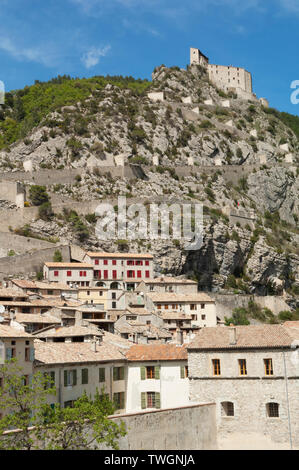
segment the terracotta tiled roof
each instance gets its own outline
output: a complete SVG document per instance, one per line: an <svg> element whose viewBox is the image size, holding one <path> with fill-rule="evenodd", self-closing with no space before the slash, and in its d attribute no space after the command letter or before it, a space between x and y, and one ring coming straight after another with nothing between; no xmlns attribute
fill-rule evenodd
<svg viewBox="0 0 299 470"><path fill-rule="evenodd" d="M7 289L3 288L5 289L0 289L0 297L6 297L11 298L9 297L18 298L28 298L28 296L27 294L15 289Z"/></svg>
<svg viewBox="0 0 299 470"><path fill-rule="evenodd" d="M170 302L168 303L177 302L210 302L214 303L215 301L205 293L191 293L185 294L169 293L161 292L163 293L151 292L146 294L153 302Z"/></svg>
<svg viewBox="0 0 299 470"><path fill-rule="evenodd" d="M162 315L163 320L177 320L175 319L182 320L192 320L192 315L188 315L181 312L168 312L164 313L164 311Z"/></svg>
<svg viewBox="0 0 299 470"><path fill-rule="evenodd" d="M37 289L58 290L62 290L75 291L78 289L72 288L66 284L62 284L54 282L53 283L49 282L21 280L15 279L17 280L12 280L12 283L21 288L33 289Z"/></svg>
<svg viewBox="0 0 299 470"><path fill-rule="evenodd" d="M238 326L234 327L236 332L236 344L232 344L231 338L232 332L232 327L206 327L200 330L193 341L186 347L189 349L208 349L212 350L217 349L259 348L284 347L290 346L294 339L299 339L299 329L297 329L283 325L249 325L247 326Z"/></svg>
<svg viewBox="0 0 299 470"><path fill-rule="evenodd" d="M33 338L33 336L25 332L7 325L0 325L0 338Z"/></svg>
<svg viewBox="0 0 299 470"><path fill-rule="evenodd" d="M104 334L99 330L86 327L72 326L67 327L57 327L46 330L42 332L38 332L34 335L39 338L53 338L60 337L87 336L91 335L96 336L101 336Z"/></svg>
<svg viewBox="0 0 299 470"><path fill-rule="evenodd" d="M145 279L143 282L146 284L159 284L163 283L170 284L182 284L195 285L199 284L195 281L187 279L180 279L169 277L162 277L164 276L156 278L150 279Z"/></svg>
<svg viewBox="0 0 299 470"><path fill-rule="evenodd" d="M37 340L34 342L35 350L35 359L42 364L73 364L89 362L121 361L126 359L124 355L117 346L109 344L102 343L96 346L96 353L93 349L93 345L89 342L85 343L48 343Z"/></svg>
<svg viewBox="0 0 299 470"><path fill-rule="evenodd" d="M102 258L100 257L107 258L121 258L128 259L126 258L146 259L153 259L153 255L152 255L145 253L117 253L97 252L88 252L85 254L92 258Z"/></svg>
<svg viewBox="0 0 299 470"><path fill-rule="evenodd" d="M166 360L170 361L175 360L187 360L187 352L185 346L179 346L172 344L160 344L158 345L152 344L150 345L133 345L130 349L126 354L127 359L130 361L161 361Z"/></svg>
<svg viewBox="0 0 299 470"><path fill-rule="evenodd" d="M90 268L92 269L95 268L91 265L87 263L72 263L54 262L47 262L46 261L45 266L52 268Z"/></svg>
<svg viewBox="0 0 299 470"><path fill-rule="evenodd" d="M50 324L61 324L61 321L57 318L53 316L45 314L25 314L17 313L15 314L16 320L17 322L22 323L31 323Z"/></svg>

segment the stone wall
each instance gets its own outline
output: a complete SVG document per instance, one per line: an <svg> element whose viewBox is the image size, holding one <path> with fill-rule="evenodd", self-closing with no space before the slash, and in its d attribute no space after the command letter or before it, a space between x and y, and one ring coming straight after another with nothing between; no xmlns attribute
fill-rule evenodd
<svg viewBox="0 0 299 470"><path fill-rule="evenodd" d="M127 435L120 440L120 450L213 450L217 449L216 415L214 403L200 404L177 408L157 410L150 412L141 412L113 417L116 422L123 421L127 429Z"/></svg>
<svg viewBox="0 0 299 470"><path fill-rule="evenodd" d="M6 257L8 252L12 249L19 254L24 254L24 253L53 247L53 244L45 241L32 238L25 237L13 234L12 233L0 232L0 257Z"/></svg>
<svg viewBox="0 0 299 470"><path fill-rule="evenodd" d="M225 316L229 318L232 314L232 311L236 308L243 307L247 308L249 300L253 300L262 308L266 307L270 309L276 316L282 311L290 309L288 305L282 297L274 296L253 296L244 294L244 295L208 293L216 302L216 308L217 316L223 320Z"/></svg>
<svg viewBox="0 0 299 470"><path fill-rule="evenodd" d="M233 433L237 433L245 439L252 434L262 438L266 436L278 443L286 445L289 441L288 412L283 354L282 350L268 350L222 351L189 351L188 360L190 383L190 399L200 401L204 399L216 402L216 415L218 434L219 439L226 438ZM299 380L298 359L298 352L290 351L285 352L288 381L288 397L290 408L291 426L294 446L299 447L299 412L298 389ZM279 417L273 418L267 416L267 403L279 403ZM274 376L265 376L264 358L272 358ZM231 402L234 406L234 416L227 416L223 411L222 402ZM212 366L212 359L220 359L221 376L213 376ZM238 359L246 359L248 376L240 376ZM297 354L296 360L293 354Z"/></svg>
<svg viewBox="0 0 299 470"><path fill-rule="evenodd" d="M0 180L0 199L2 199L13 203L17 205L17 207L24 207L24 205L26 194L25 189L23 184L17 181Z"/></svg>
<svg viewBox="0 0 299 470"><path fill-rule="evenodd" d="M43 264L48 261L52 261L54 254L56 250L60 250L62 254L63 260L65 262L70 262L70 250L68 245L53 245L53 248L49 248L30 253L17 256L11 257L0 258L0 282L9 277L20 275L30 275L42 271Z"/></svg>

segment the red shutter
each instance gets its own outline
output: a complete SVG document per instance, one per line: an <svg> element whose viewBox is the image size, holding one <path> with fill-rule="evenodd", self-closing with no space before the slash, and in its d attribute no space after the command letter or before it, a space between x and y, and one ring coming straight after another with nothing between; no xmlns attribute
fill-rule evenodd
<svg viewBox="0 0 299 470"><path fill-rule="evenodd" d="M59 276L59 272L58 271L54 271L54 276L57 277Z"/></svg>
<svg viewBox="0 0 299 470"><path fill-rule="evenodd" d="M99 265L99 260L97 258L95 261L95 265Z"/></svg>
<svg viewBox="0 0 299 470"><path fill-rule="evenodd" d="M147 271L144 273L146 274L146 278L149 278L150 277L150 273L151 272Z"/></svg>
<svg viewBox="0 0 299 470"><path fill-rule="evenodd" d="M145 265L148 266L149 266L149 261L147 261L149 260L145 261Z"/></svg>
<svg viewBox="0 0 299 470"><path fill-rule="evenodd" d="M117 279L117 271L115 270L113 270L113 279Z"/></svg>
<svg viewBox="0 0 299 470"><path fill-rule="evenodd" d="M104 260L104 265L108 265L108 260Z"/></svg>
<svg viewBox="0 0 299 470"><path fill-rule="evenodd" d="M137 271L137 277L140 278L142 277L141 272L142 271Z"/></svg>
<svg viewBox="0 0 299 470"><path fill-rule="evenodd" d="M71 277L72 276L72 272L71 271L67 271L67 277Z"/></svg>
<svg viewBox="0 0 299 470"><path fill-rule="evenodd" d="M113 265L116 265L117 263L116 259L115 261L114 259L112 262Z"/></svg>
<svg viewBox="0 0 299 470"><path fill-rule="evenodd" d="M108 270L104 270L104 279L108 279Z"/></svg>

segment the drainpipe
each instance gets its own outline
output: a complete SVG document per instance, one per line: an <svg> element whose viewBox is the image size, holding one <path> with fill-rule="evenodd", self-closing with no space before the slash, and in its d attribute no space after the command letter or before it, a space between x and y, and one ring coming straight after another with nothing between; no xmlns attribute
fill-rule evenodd
<svg viewBox="0 0 299 470"><path fill-rule="evenodd" d="M292 432L291 427L290 410L288 393L288 383L287 372L285 356L285 352L283 351L284 370L285 380L286 399L287 404L288 422L289 435L290 447L291 451L293 449L292 440Z"/></svg>

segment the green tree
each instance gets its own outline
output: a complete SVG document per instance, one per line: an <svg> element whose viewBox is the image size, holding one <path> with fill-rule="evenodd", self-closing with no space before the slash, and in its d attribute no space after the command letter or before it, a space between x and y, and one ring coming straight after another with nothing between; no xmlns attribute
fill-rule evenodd
<svg viewBox="0 0 299 470"><path fill-rule="evenodd" d="M17 363L16 358L6 362L0 369L0 375L3 385L0 389L0 409L4 415L0 420L0 449L13 450L29 450L36 449L37 441L36 442L38 428L44 425L44 420L43 409L46 404L47 396L55 394L50 377L46 376L39 372L33 375L28 384L28 377L24 376L22 368ZM3 434L6 430L18 429L21 432L7 433ZM35 426L35 430L29 431L31 426Z"/></svg>
<svg viewBox="0 0 299 470"><path fill-rule="evenodd" d="M231 318L229 318L225 317L225 325L228 326L231 324L238 325L248 325L251 323L250 322L247 317L247 313L248 314L245 308L237 308L233 310L233 313Z"/></svg>
<svg viewBox="0 0 299 470"><path fill-rule="evenodd" d="M54 214L53 211L52 207L51 202L47 201L49 202L45 202L40 205L39 208L38 214L39 218L45 221L50 221L53 217Z"/></svg>
<svg viewBox="0 0 299 470"><path fill-rule="evenodd" d="M49 196L46 191L46 186L32 185L30 188L29 192L29 196L31 201L34 206L39 206L47 202L49 202Z"/></svg>
<svg viewBox="0 0 299 470"><path fill-rule="evenodd" d="M53 262L61 262L63 261L62 254L60 250L56 250L53 257Z"/></svg>
<svg viewBox="0 0 299 470"><path fill-rule="evenodd" d="M96 449L99 443L114 449L118 449L118 439L126 434L125 426L122 421L119 425L107 417L115 412L115 407L108 397L102 390L101 394L97 391L94 399L89 398L86 393L74 403L74 407L62 408L57 404L52 409L47 407L45 415L46 415L47 424L46 428L40 429L39 439L44 440L46 450L73 450Z"/></svg>

